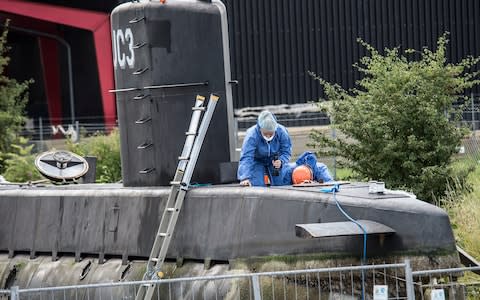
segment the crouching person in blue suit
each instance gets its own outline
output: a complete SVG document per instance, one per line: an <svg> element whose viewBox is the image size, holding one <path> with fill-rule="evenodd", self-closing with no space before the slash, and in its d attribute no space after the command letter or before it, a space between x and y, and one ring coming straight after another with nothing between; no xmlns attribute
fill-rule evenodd
<svg viewBox="0 0 480 300"><path fill-rule="evenodd" d="M283 184L288 185L301 183L304 181L310 181L325 182L332 181L333 179L326 165L317 161L316 155L312 152L306 151L297 159L295 163L289 163L285 168L284 180ZM300 175L294 174L295 169L305 167L307 167L309 175L304 177L305 174L299 173Z"/></svg>
<svg viewBox="0 0 480 300"><path fill-rule="evenodd" d="M243 143L237 174L237 178L242 186L250 186L283 185L285 173L291 157L291 140L286 128L278 123L274 115L268 111L262 111L258 117L257 124L248 129Z"/></svg>

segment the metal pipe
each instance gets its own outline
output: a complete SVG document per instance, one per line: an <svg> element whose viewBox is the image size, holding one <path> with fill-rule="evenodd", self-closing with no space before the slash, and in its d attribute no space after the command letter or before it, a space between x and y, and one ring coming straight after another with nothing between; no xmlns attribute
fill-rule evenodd
<svg viewBox="0 0 480 300"><path fill-rule="evenodd" d="M260 291L260 285L258 275L254 275L251 277L253 288L254 300L260 300L262 299Z"/></svg>
<svg viewBox="0 0 480 300"><path fill-rule="evenodd" d="M411 267L409 259L405 260L405 272L406 286L407 296L407 300L415 300L415 292L414 287L412 270Z"/></svg>
<svg viewBox="0 0 480 300"><path fill-rule="evenodd" d="M123 92L127 92L137 90L148 90L152 89L173 88L187 87L200 86L208 86L209 83L210 82L207 81L203 82L186 83L170 84L162 85L150 86L146 86L142 88L132 87L134 88L125 88L110 90L108 91L111 93Z"/></svg>
<svg viewBox="0 0 480 300"><path fill-rule="evenodd" d="M19 287L17 286L12 286L11 289L10 299L12 300L16 300L20 299L19 294Z"/></svg>
<svg viewBox="0 0 480 300"><path fill-rule="evenodd" d="M475 111L474 100L473 91L471 94L471 113L472 123L472 127L471 127L474 132L476 130L475 121Z"/></svg>
<svg viewBox="0 0 480 300"><path fill-rule="evenodd" d="M43 151L43 142L44 144L43 135L43 121L42 117L39 117L39 126L40 142L40 151Z"/></svg>
<svg viewBox="0 0 480 300"><path fill-rule="evenodd" d="M52 34L46 33L39 31L28 29L18 27L9 25L10 26L1 25L10 30L21 32L37 36L45 37L53 39L65 46L67 53L67 60L69 79L69 87L70 105L70 109L71 125L75 124L75 113L74 103L73 80L72 63L71 52L71 48L69 44L65 40L58 36Z"/></svg>
<svg viewBox="0 0 480 300"><path fill-rule="evenodd" d="M480 270L480 266L476 266L474 267L464 267L452 268L444 269L426 270L412 271L412 276L422 276L436 274L453 273L471 271L471 272L478 271Z"/></svg>

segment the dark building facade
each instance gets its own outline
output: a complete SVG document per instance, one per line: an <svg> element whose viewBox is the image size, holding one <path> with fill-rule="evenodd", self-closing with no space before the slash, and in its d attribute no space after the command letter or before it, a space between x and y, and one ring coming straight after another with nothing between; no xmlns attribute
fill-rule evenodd
<svg viewBox="0 0 480 300"><path fill-rule="evenodd" d="M434 48L438 37L449 31L448 57L451 62L456 62L468 55L480 56L480 22L475 20L480 13L480 1L470 0L329 0L283 1L269 0L262 1L248 0L244 1L226 0L230 21L230 28L232 67L232 78L238 79L240 83L234 94L236 107L254 106L267 104L300 103L317 99L323 95L319 85L306 73L311 70L328 81L337 83L346 88L352 88L361 75L351 66L366 54L364 49L357 41L357 37L379 49L398 47L402 49L412 48L419 50L423 47Z"/></svg>
<svg viewBox="0 0 480 300"><path fill-rule="evenodd" d="M475 0L284 0L224 0L228 14L232 78L239 81L233 88L233 101L236 108L269 105L303 103L322 97L321 87L307 73L311 70L328 81L337 83L346 88L352 88L361 75L351 66L367 53L357 41L358 37L379 49L396 47L420 49L424 47L434 48L438 37L449 31L448 57L450 62L457 62L466 55L480 56L480 2ZM98 17L107 19L111 10L123 1L40 0L33 2L11 0L0 3L0 17L12 19L12 25L57 35L71 45L72 59L75 117L86 121L97 118L106 123L114 123L116 116L114 96L107 92L113 88L110 35L105 31L98 33L99 25L88 21ZM10 41L12 46L9 73L17 79L35 78L35 83L31 88L29 115L35 117L70 119L70 101L65 48L39 36L11 30ZM91 25L80 26L77 20L66 20L59 18L42 19L41 14L43 8L62 8L74 13L81 13L82 22ZM20 4L27 6L33 4L30 14L14 10ZM35 11L36 4L42 6L42 10ZM50 70L55 64L57 70Z"/></svg>

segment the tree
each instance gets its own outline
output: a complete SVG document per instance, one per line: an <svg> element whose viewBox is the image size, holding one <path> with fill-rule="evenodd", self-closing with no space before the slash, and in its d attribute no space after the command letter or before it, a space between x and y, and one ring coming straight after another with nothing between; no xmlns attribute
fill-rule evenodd
<svg viewBox="0 0 480 300"><path fill-rule="evenodd" d="M335 151L337 156L343 157L345 165L366 179L384 180L390 188L405 188L412 191L421 199L429 202L445 194L450 184L459 176L462 182L466 175L454 174L449 164L465 133L465 129L456 126L455 120L459 119L462 108L453 106L462 96L465 90L479 83L477 78L478 72L466 72L479 62L479 58L468 57L456 64L446 62L446 46L448 42L445 35L438 39L436 52L425 48L421 51L407 50L400 54L399 48L388 49L382 54L364 41L358 40L370 52L354 66L365 76L357 82L357 88L347 91L312 74L324 88L327 102L320 102L321 106L329 113L334 127L343 133L335 140L316 131L312 135L314 145L322 153Z"/></svg>
<svg viewBox="0 0 480 300"><path fill-rule="evenodd" d="M7 45L7 38L8 30L6 28L0 36L0 171L3 171L6 154L12 150L12 144L14 144L25 121L25 108L28 98L28 86L32 81L27 81L20 83L13 79L7 77L4 73L9 61L7 54L9 48ZM7 20L5 28L9 25Z"/></svg>

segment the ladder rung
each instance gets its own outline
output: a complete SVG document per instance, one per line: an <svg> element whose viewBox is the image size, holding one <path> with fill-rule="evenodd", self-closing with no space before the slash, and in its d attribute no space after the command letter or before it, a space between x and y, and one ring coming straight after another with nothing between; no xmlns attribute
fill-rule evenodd
<svg viewBox="0 0 480 300"><path fill-rule="evenodd" d="M133 75L140 75L147 71L149 68L147 67L139 69L138 69L131 74Z"/></svg>
<svg viewBox="0 0 480 300"><path fill-rule="evenodd" d="M154 168L145 168L147 169L140 170L139 173L142 174L146 174L150 173L156 169Z"/></svg>
<svg viewBox="0 0 480 300"><path fill-rule="evenodd" d="M134 97L133 100L141 100L149 96L149 94L142 94L144 93L140 94Z"/></svg>
<svg viewBox="0 0 480 300"><path fill-rule="evenodd" d="M186 139L184 149L190 152L182 152L178 158L180 160L175 175L170 183L171 187L168 202L163 212L162 217L151 252L144 278L162 278L164 274L160 271L153 275L150 274L152 263L155 263L155 270L161 269L173 236L178 217L181 211L184 198L190 186L190 182L194 167L209 124L216 104L219 97L211 93L207 109L198 102L204 100L203 96L198 95L196 105L191 109L197 111L192 113L191 125L186 133ZM155 285L150 285L146 291L140 289L137 295L137 299L150 300L154 292ZM203 110L207 110L201 122L198 132L196 126L199 120L199 116ZM191 144L193 137L193 146Z"/></svg>
<svg viewBox="0 0 480 300"><path fill-rule="evenodd" d="M136 120L135 123L138 124L145 124L147 122L152 120L151 117L147 117L145 118Z"/></svg>
<svg viewBox="0 0 480 300"><path fill-rule="evenodd" d="M140 21L145 19L145 16L144 16L140 17L141 18L136 17L133 19L129 20L130 25L131 24L136 23Z"/></svg>
<svg viewBox="0 0 480 300"><path fill-rule="evenodd" d="M154 145L153 144L153 143L148 142L144 142L143 144L137 146L137 149L146 149Z"/></svg>
<svg viewBox="0 0 480 300"><path fill-rule="evenodd" d="M138 49L148 44L145 42L138 42L140 43L136 43L135 46L134 44L132 48L134 49Z"/></svg>

